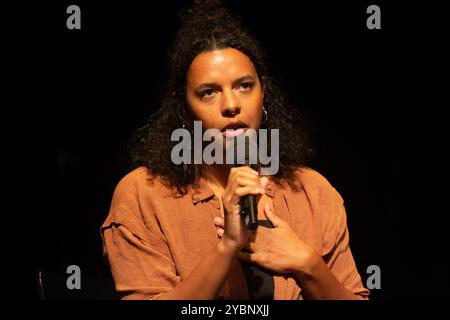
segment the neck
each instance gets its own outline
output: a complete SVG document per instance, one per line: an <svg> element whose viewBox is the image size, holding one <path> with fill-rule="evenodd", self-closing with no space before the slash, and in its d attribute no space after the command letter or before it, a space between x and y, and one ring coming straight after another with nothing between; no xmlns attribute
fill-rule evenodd
<svg viewBox="0 0 450 320"><path fill-rule="evenodd" d="M225 165L206 165L205 168L205 178L208 182L211 185L217 188L224 189L225 189L228 179L230 168Z"/></svg>

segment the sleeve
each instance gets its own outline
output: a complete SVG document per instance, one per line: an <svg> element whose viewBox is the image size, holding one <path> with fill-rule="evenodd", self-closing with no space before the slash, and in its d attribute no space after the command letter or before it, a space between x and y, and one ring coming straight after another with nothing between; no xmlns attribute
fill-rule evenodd
<svg viewBox="0 0 450 320"><path fill-rule="evenodd" d="M175 265L167 242L161 230L155 226L150 230L142 218L141 205L134 197L131 189L116 192L113 198L113 204L108 217L101 229L104 253L109 264L116 289L121 299L157 299L164 293L177 286L182 280L177 274Z"/></svg>
<svg viewBox="0 0 450 320"><path fill-rule="evenodd" d="M336 277L347 289L359 295L364 299L368 299L369 290L364 287L356 266L349 244L349 235L346 212L342 198L336 190L334 195L338 198L336 202L339 222L336 225L338 230L334 233L335 237L334 244L329 252L323 257L325 262Z"/></svg>

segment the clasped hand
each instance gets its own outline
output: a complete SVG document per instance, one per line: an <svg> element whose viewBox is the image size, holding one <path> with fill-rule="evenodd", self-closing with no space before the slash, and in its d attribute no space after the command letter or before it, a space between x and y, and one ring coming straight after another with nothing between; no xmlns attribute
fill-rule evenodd
<svg viewBox="0 0 450 320"><path fill-rule="evenodd" d="M307 244L298 237L288 223L275 214L271 209L268 204L265 204L264 211L266 217L272 224L274 228L259 227L256 231L251 232L247 242L243 248L249 252L239 252L238 258L245 261L251 262L278 273L301 273L306 271L311 263L317 258L318 254L311 246ZM214 220L217 230L218 236L222 237L224 233L224 219L217 216Z"/></svg>

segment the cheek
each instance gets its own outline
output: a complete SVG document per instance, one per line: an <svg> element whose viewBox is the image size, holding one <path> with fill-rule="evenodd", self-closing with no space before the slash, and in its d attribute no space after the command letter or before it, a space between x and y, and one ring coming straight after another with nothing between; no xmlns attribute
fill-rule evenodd
<svg viewBox="0 0 450 320"><path fill-rule="evenodd" d="M246 103L249 108L249 112L252 116L253 118L258 119L261 117L262 113L263 99L261 94L257 94L249 98L247 102L246 100Z"/></svg>
<svg viewBox="0 0 450 320"><path fill-rule="evenodd" d="M205 113L205 108L202 108L195 100L195 99L189 97L185 100L187 101L187 105L189 108L191 113L194 118L194 120L202 120L207 116Z"/></svg>
<svg viewBox="0 0 450 320"><path fill-rule="evenodd" d="M194 103L195 104L190 104L188 100L188 105L190 109L190 111L193 117L193 120L198 120L202 121L202 126L204 130L206 130L210 128L215 128L215 124L211 121L214 120L217 116L214 112L214 108L205 108L205 106L200 106Z"/></svg>
<svg viewBox="0 0 450 320"><path fill-rule="evenodd" d="M192 105L190 108L195 120L201 120L204 122L208 122L209 119L214 115L214 111L213 108L209 108L204 106Z"/></svg>
<svg viewBox="0 0 450 320"><path fill-rule="evenodd" d="M249 97L252 101L252 105L254 108L254 109L259 111L262 110L263 102L263 94L261 89L257 90L255 90L253 94Z"/></svg>

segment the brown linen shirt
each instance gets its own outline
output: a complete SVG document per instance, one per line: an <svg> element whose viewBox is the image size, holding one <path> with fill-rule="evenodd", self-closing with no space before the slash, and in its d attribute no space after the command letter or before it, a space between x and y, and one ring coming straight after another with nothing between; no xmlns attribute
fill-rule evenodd
<svg viewBox="0 0 450 320"><path fill-rule="evenodd" d="M131 172L120 181L115 190L109 214L101 228L104 252L108 260L117 291L123 299L157 299L164 293L172 289L185 279L219 241L213 218L223 215L220 202L204 178L199 178L198 187L190 187L188 194L178 198L173 196L173 191L161 183L158 178L151 178L147 170L142 167ZM349 245L349 236L343 199L324 177L312 169L304 168L296 170L296 179L299 183L299 189L295 191L284 181L280 186L270 179L258 204L259 218L264 220L263 203L268 202L273 208L275 213L289 223L300 239L314 247L340 282L347 288L363 297L367 297L369 292L363 285L355 264ZM247 284L239 261L235 260L219 295L219 299L248 299ZM294 275L274 275L274 300L289 300L302 299L302 289Z"/></svg>

